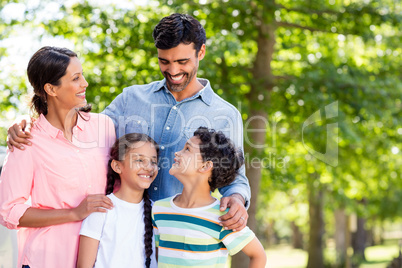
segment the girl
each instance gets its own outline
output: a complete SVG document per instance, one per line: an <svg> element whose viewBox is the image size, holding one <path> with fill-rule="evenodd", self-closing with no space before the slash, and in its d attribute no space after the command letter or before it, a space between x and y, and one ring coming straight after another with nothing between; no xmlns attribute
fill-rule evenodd
<svg viewBox="0 0 402 268"><path fill-rule="evenodd" d="M132 133L127 134L116 141L111 150L108 169L106 193L114 205L113 209L105 213L94 213L84 220L81 228L79 250L77 267L81 268L86 267L157 267L154 250L153 229L151 215L151 203L147 189L158 174L157 159L159 148L155 141L145 134Z"/></svg>
<svg viewBox="0 0 402 268"><path fill-rule="evenodd" d="M115 132L113 122L105 115L89 113L89 108L86 102L85 94L88 84L83 75L82 67L76 53L68 49L53 47L43 47L34 54L28 63L27 74L34 91L31 108L39 116L33 126L31 134L35 137L35 142L24 151L16 150L7 154L0 179L0 223L10 229L18 229L19 256L18 267L58 267L75 268L81 221L91 213L105 211L113 206L112 202L102 193L106 184L107 160L110 146L115 140ZM30 198L31 204L25 202Z"/></svg>

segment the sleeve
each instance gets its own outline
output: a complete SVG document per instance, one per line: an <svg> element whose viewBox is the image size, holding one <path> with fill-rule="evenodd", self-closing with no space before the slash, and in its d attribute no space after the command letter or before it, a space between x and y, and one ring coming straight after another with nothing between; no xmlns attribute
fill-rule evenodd
<svg viewBox="0 0 402 268"><path fill-rule="evenodd" d="M81 226L80 235L86 236L97 240L100 241L101 236L102 236L104 224L105 222L107 213L97 212L93 212L95 213L92 213L83 221Z"/></svg>
<svg viewBox="0 0 402 268"><path fill-rule="evenodd" d="M157 225L156 224L154 217L154 210L155 206L153 206L152 211L152 218L153 230L155 242L155 246L158 247L159 247L159 243L160 237Z"/></svg>
<svg viewBox="0 0 402 268"><path fill-rule="evenodd" d="M114 124L115 128L115 134L119 137L123 136L125 133L125 119L124 112L126 104L126 98L127 92L126 94L125 88L122 93L117 96L105 109L102 113L106 115L111 118Z"/></svg>
<svg viewBox="0 0 402 268"><path fill-rule="evenodd" d="M246 176L245 171L245 164L239 170L235 180L231 184L226 186L219 189L219 191L222 195L226 197L236 193L242 195L245 201L245 205L248 210L250 204L251 192L249 182ZM243 141L243 124L242 119L240 114L236 109L236 116L230 131L228 134L230 139L232 140L237 147L241 148L242 152L244 156Z"/></svg>
<svg viewBox="0 0 402 268"><path fill-rule="evenodd" d="M106 129L107 133L106 134L107 144L108 148L111 148L115 142L116 140L116 134L115 125L110 117L106 116L107 120L106 121Z"/></svg>
<svg viewBox="0 0 402 268"><path fill-rule="evenodd" d="M241 231L235 232L222 228L222 231L220 232L220 236L219 238L226 247L228 250L230 255L232 256L239 252L240 251L249 243L254 239L255 235L248 226L244 227Z"/></svg>
<svg viewBox="0 0 402 268"><path fill-rule="evenodd" d="M30 197L32 189L34 176L33 162L30 149L28 147L25 151L17 150L13 152L8 151L4 163L0 179L0 223L10 229L17 229L19 224L19 220L30 206L26 202Z"/></svg>

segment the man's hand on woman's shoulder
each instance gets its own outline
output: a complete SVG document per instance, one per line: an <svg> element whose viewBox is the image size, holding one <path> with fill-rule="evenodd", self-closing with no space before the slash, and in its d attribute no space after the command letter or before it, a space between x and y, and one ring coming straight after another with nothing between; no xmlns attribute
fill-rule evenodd
<svg viewBox="0 0 402 268"><path fill-rule="evenodd" d="M14 149L14 147L15 147L21 150L23 150L26 148L22 145L24 144L30 146L31 142L28 140L32 138L31 132L30 134L33 119L28 116L23 116L16 119L13 125L9 127L8 131L7 140L7 145L11 153Z"/></svg>

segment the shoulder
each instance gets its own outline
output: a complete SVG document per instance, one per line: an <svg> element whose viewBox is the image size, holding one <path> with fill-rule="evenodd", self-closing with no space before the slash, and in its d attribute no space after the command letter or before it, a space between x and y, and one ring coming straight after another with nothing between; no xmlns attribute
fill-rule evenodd
<svg viewBox="0 0 402 268"><path fill-rule="evenodd" d="M34 157L33 159L32 155L35 155L35 151L39 147L43 146L42 142L38 138L34 136L34 141L33 141L31 146L23 146L26 148L23 150L19 150L21 149L16 148L11 152L7 147L6 152L6 154L3 161L3 169L10 167L17 168L15 167L20 166L26 168L30 165L29 164L34 162ZM31 130L31 134L33 135L34 130Z"/></svg>
<svg viewBox="0 0 402 268"><path fill-rule="evenodd" d="M212 92L211 105L213 107L217 107L218 110L219 108L219 113L221 113L230 114L235 117L240 117L240 113L236 107L224 99L214 92Z"/></svg>
<svg viewBox="0 0 402 268"><path fill-rule="evenodd" d="M218 200L214 202L213 205L205 209L204 212L207 218L208 218L214 221L219 222L219 218L228 212L228 209L224 211L220 211L220 201Z"/></svg>
<svg viewBox="0 0 402 268"><path fill-rule="evenodd" d="M166 207L170 207L170 203L173 197L174 199L174 196L173 196L169 197L168 197L154 202L153 206L159 206Z"/></svg>

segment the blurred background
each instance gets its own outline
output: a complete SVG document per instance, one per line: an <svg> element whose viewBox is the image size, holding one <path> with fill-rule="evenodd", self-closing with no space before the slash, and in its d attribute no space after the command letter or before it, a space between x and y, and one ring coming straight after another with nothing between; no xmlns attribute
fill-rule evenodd
<svg viewBox="0 0 402 268"><path fill-rule="evenodd" d="M234 105L241 112L244 123L244 139L247 173L252 190L252 204L249 210L249 225L257 234L266 249L269 267L307 268L336 267L362 267L366 268L395 267L402 267L398 260L402 238L402 46L402 4L400 0L228 0L162 1L140 0L91 1L77 0L60 1L34 0L8 1L0 0L0 145L5 146L7 128L18 115L29 114L28 103L32 91L26 77L26 69L30 56L42 46L49 45L66 47L78 53L89 85L86 95L95 112L101 112L125 87L162 79L151 32L161 18L175 12L191 14L203 24L207 32L206 56L200 64L198 77L208 78L216 93ZM7 232L0 229L0 267L14 267L15 251L15 232ZM247 268L243 255L239 254L231 260L231 267Z"/></svg>

